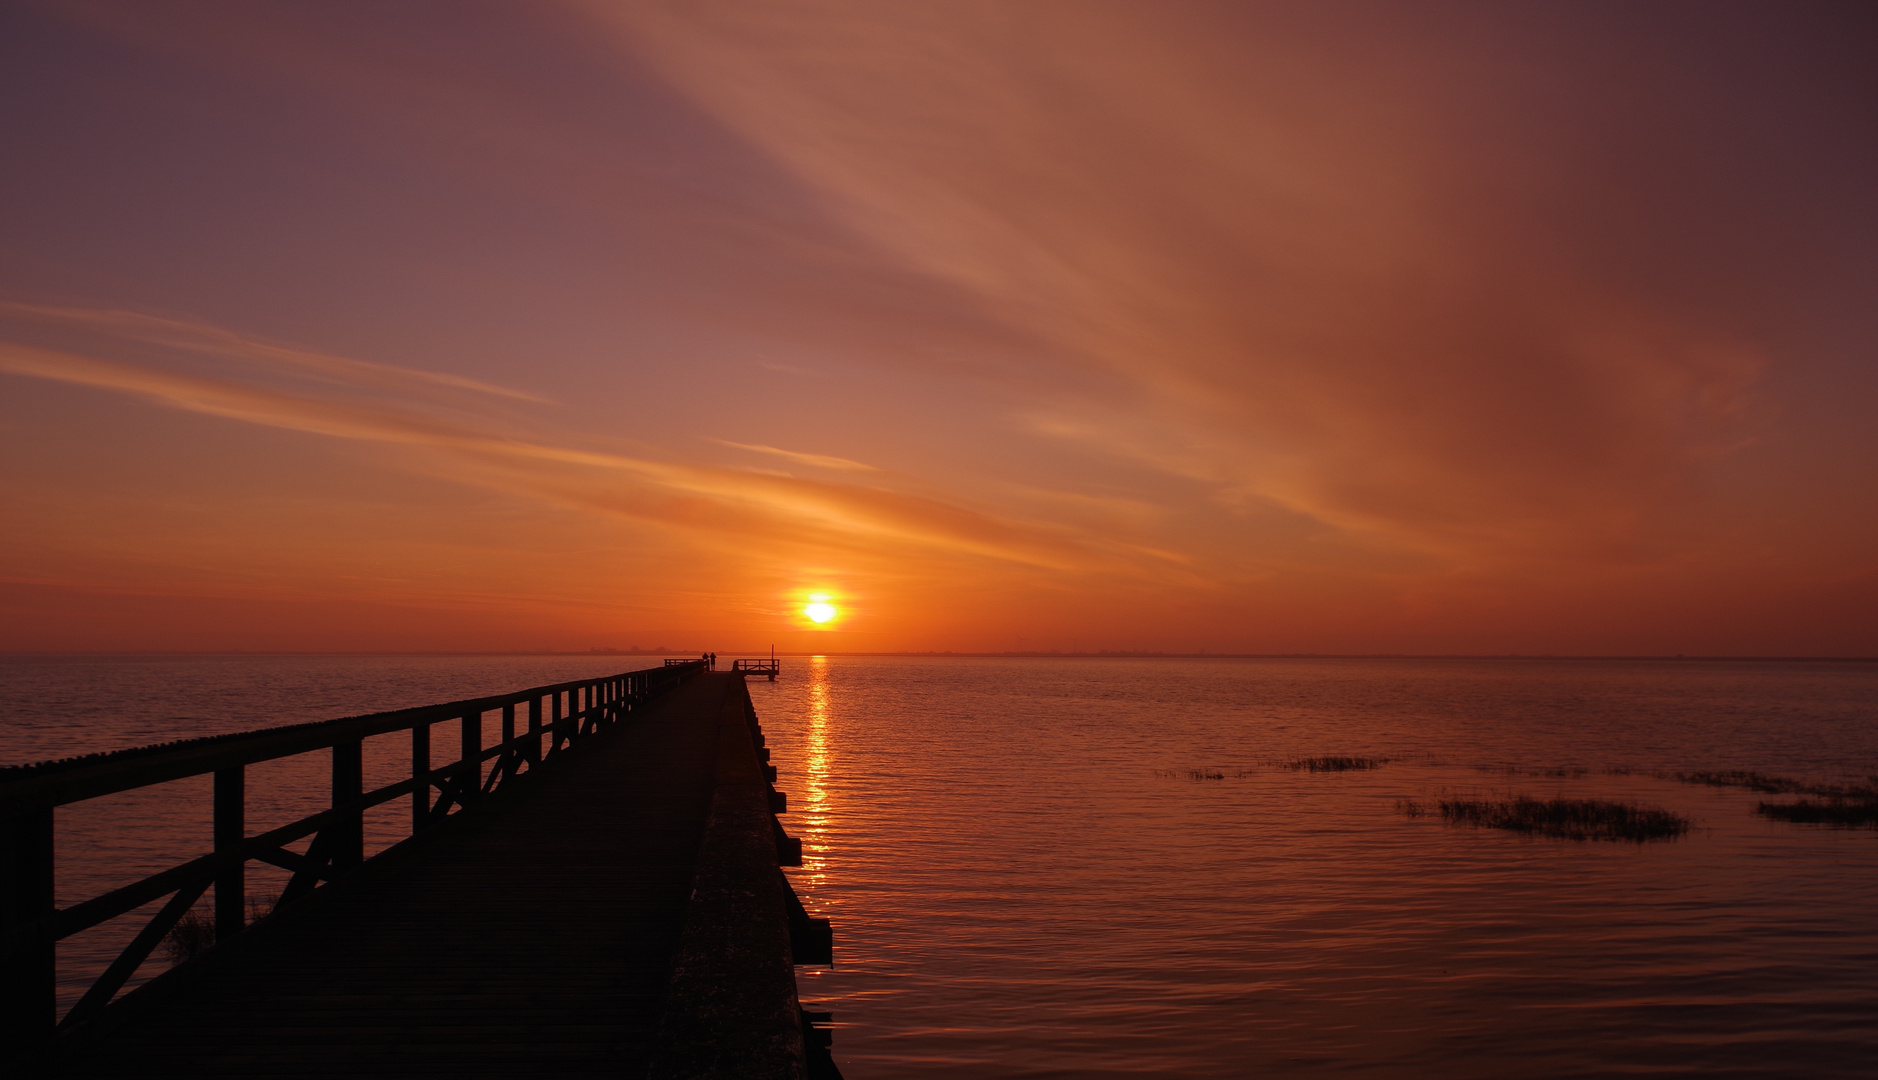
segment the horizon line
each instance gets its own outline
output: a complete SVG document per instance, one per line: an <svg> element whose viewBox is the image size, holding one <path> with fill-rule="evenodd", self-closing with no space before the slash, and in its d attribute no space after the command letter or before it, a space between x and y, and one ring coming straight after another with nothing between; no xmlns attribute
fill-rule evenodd
<svg viewBox="0 0 1878 1080"><path fill-rule="evenodd" d="M1447 660L1688 661L1717 662L1878 662L1878 656L1840 655L1488 653L1174 652L1143 650L1107 650L1085 651L1041 650L969 651L947 650L774 650L773 655L796 657L961 658L1226 659ZM295 656L414 657L640 657L687 658L710 650L634 650L593 648L586 650L58 650L0 651L0 659L30 658L183 657L291 657ZM768 649L718 653L725 660L772 655Z"/></svg>

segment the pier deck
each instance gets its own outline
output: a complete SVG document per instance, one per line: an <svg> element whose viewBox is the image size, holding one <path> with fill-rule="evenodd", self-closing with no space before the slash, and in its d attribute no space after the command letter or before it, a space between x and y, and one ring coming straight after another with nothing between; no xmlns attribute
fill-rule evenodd
<svg viewBox="0 0 1878 1080"><path fill-rule="evenodd" d="M551 758L532 776L376 860L114 1007L115 1015L58 1049L48 1065L52 1076L645 1076L649 1067L673 1075L806 1075L800 1034L788 1045L796 1008L783 893L774 844L761 853L746 842L755 835L768 845L772 822L731 824L724 783L763 782L758 805L768 812L768 785L741 675L702 673L571 753ZM728 872L751 877L768 904L759 920L733 912L730 925L757 924L755 995L769 1011L767 1063L725 1061L717 1072L688 1072L686 1042L718 1040L725 1017L700 1014L672 987L675 953L694 967L748 962L719 957L691 899L701 854L742 842L745 858Z"/></svg>

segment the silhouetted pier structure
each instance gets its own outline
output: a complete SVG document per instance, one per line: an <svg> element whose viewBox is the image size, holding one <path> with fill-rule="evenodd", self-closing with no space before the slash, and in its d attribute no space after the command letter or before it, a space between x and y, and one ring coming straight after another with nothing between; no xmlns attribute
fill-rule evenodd
<svg viewBox="0 0 1878 1080"><path fill-rule="evenodd" d="M805 912L779 867L800 864L800 847L774 816L787 808L742 676L693 661L448 704L123 751L0 771L0 932L5 932L0 1004L8 1075L109 1076L488 1076L835 1077L826 1033L796 999L794 965L833 962L831 929ZM213 851L64 909L54 907L55 808L84 800L206 773L213 776ZM247 767L308 752L330 756L330 801L320 812L255 834L245 820ZM56 943L95 925L160 904L134 939L62 1018L55 999ZM118 993L153 951L212 892L214 946L131 992ZM366 739L409 736L409 774L396 782L365 789ZM411 835L366 859L366 811L408 797ZM272 912L249 924L247 867L259 860L291 875ZM439 765L431 738L439 723L456 727L457 753Z"/></svg>
<svg viewBox="0 0 1878 1080"><path fill-rule="evenodd" d="M764 675L771 681L775 680L779 671L779 661L773 657L735 658L732 663L732 670L754 675Z"/></svg>

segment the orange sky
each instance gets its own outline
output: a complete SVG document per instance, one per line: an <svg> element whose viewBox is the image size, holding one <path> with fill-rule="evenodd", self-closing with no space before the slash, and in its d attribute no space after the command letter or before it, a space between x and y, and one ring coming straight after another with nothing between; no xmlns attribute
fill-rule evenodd
<svg viewBox="0 0 1878 1080"><path fill-rule="evenodd" d="M0 21L0 650L693 648L1779 654L1878 655L1878 80L1878 16L1856 4L1133 4L9 4ZM811 591L834 596L842 616L819 630L799 610Z"/></svg>

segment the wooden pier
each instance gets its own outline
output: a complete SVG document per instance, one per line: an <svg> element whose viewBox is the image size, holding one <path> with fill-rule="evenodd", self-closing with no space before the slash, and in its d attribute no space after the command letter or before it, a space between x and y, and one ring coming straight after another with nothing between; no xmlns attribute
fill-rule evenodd
<svg viewBox="0 0 1878 1080"><path fill-rule="evenodd" d="M800 864L800 846L776 820L787 808L741 673L717 673L699 661L470 701L0 771L0 929L6 933L2 1008L9 1076L594 1076L818 1078L836 1076L822 1014L804 1011L796 996L794 965L833 962L830 926L804 912L780 867ZM213 852L62 911L52 907L53 808L84 799L206 772L215 775ZM330 806L293 824L254 835L243 824L245 766L304 752L331 756ZM161 906L116 964L60 1019L54 1001L55 941L161 900ZM130 993L115 993L171 929L212 890L215 945ZM408 731L412 749L409 778L366 792L360 780L360 741ZM369 807L410 797L412 836L369 859L362 858L362 816ZM247 926L244 869L257 859L294 872L274 912ZM435 766L431 728L449 721L460 729L456 760ZM482 733L492 719L502 735L486 745Z"/></svg>

